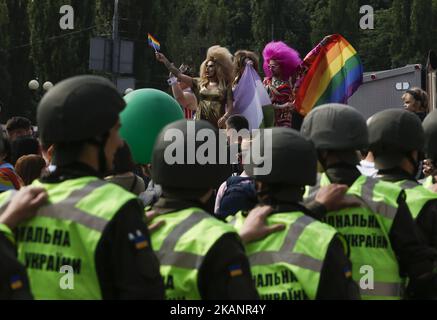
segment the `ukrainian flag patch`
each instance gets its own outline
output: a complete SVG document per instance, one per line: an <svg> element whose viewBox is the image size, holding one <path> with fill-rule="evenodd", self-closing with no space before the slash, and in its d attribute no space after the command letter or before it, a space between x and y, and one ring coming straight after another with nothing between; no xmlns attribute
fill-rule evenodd
<svg viewBox="0 0 437 320"><path fill-rule="evenodd" d="M243 273L242 269L240 265L232 265L234 266L230 266L229 269L231 277L235 277L243 275Z"/></svg>
<svg viewBox="0 0 437 320"><path fill-rule="evenodd" d="M24 285L22 280L20 276L15 276L11 278L11 280L10 285L12 290L17 290L23 288Z"/></svg>

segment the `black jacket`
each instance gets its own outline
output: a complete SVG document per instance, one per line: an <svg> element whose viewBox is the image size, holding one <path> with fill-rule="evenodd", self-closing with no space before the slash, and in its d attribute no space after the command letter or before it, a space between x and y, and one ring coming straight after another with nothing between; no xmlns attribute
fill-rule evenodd
<svg viewBox="0 0 437 320"><path fill-rule="evenodd" d="M199 270L198 281L199 292L203 300L250 300L259 299L258 294L252 279L249 262L245 253L245 250L238 235L236 234L224 234L212 247L207 254ZM174 199L162 198L154 205L153 210L161 214L167 214L195 207L203 209L205 207L196 202ZM230 271L232 266L240 266L242 274L238 276L232 276Z"/></svg>
<svg viewBox="0 0 437 320"><path fill-rule="evenodd" d="M147 300L164 299L164 286L159 267L159 262L152 248L148 228L144 221L144 210L139 200L132 200L124 205L107 225L103 232L95 253L95 264L103 299L143 299ZM60 183L66 180L89 176L100 176L91 168L82 164L75 164L65 168L59 169L50 175L42 179L42 183ZM138 249L129 235L135 235L139 232L145 236L148 246Z"/></svg>

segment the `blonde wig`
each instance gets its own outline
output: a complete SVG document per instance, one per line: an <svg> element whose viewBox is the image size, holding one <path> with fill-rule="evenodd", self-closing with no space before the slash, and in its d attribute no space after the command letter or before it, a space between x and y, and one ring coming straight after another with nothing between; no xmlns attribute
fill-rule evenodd
<svg viewBox="0 0 437 320"><path fill-rule="evenodd" d="M217 45L208 49L207 56L206 60L202 64L200 70L200 82L201 86L206 86L209 81L206 75L206 67L207 63L211 61L215 62L216 75L220 89L223 90L227 89L227 87L231 85L234 79L234 69L233 65L232 56L228 49Z"/></svg>

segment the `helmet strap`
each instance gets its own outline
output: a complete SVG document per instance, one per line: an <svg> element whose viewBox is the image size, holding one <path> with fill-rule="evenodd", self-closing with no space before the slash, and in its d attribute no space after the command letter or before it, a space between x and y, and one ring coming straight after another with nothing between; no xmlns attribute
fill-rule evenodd
<svg viewBox="0 0 437 320"><path fill-rule="evenodd" d="M106 158L105 150L106 144L109 138L109 132L106 133L97 138L92 139L88 141L86 141L94 145L98 147L98 172L102 175L100 176L105 176L108 172L109 170Z"/></svg>

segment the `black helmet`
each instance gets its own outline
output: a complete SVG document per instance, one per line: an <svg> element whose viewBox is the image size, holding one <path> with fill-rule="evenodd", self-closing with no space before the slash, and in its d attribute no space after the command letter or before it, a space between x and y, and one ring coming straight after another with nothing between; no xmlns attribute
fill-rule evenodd
<svg viewBox="0 0 437 320"><path fill-rule="evenodd" d="M371 119L368 126L369 132L370 151L372 151L375 157L375 164L378 169L390 169L399 165L402 160L408 153L416 150L422 153L425 140L424 133L420 119L414 114L405 110L399 109L389 109L376 114Z"/></svg>
<svg viewBox="0 0 437 320"><path fill-rule="evenodd" d="M246 172L251 176L255 177L258 181L275 184L300 187L308 185L313 185L316 183L317 171L317 157L316 150L313 143L309 140L303 137L300 133L293 129L285 128L274 128L263 131L259 136L255 138L253 143L260 143L261 149L259 150L264 150L265 143L271 132L271 155L269 150L265 150L268 153L263 155L264 159L263 166L266 167L269 160L272 172L264 175L256 175L253 170L253 164L245 165Z"/></svg>
<svg viewBox="0 0 437 320"><path fill-rule="evenodd" d="M85 141L92 138L105 134L116 124L119 114L125 107L125 103L121 96L113 84L105 78L94 76L78 76L63 81L56 85L51 90L47 92L39 104L37 112L37 119L41 140L44 145Z"/></svg>
<svg viewBox="0 0 437 320"><path fill-rule="evenodd" d="M315 108L305 119L302 126L301 133L306 137L312 140L317 150L335 150L339 151L354 150L362 150L367 148L368 144L368 135L366 122L362 115L354 108L343 104L328 104Z"/></svg>
<svg viewBox="0 0 437 320"><path fill-rule="evenodd" d="M219 151L227 152L226 138L221 139L224 143L224 150L219 150L219 138L217 129L212 126L209 122L203 121L196 121L180 120L166 126L159 135L154 146L152 158L152 177L154 182L162 186L164 190L184 190L189 189L191 193L193 189L204 191L212 188L216 188L232 174L232 167L227 164L219 164ZM216 163L201 163L197 156L199 154L205 155L205 144L211 144L214 148L214 155L208 154L209 158ZM201 130L210 134L207 142L197 141L196 138ZM173 164L168 162L172 160L179 160ZM216 142L211 143L212 139L211 134L214 138ZM173 159L165 159L170 156ZM169 141L169 137L174 139Z"/></svg>
<svg viewBox="0 0 437 320"><path fill-rule="evenodd" d="M437 159L437 110L436 110L432 112L431 112L426 118L423 123L424 132L425 136L425 145L424 150L426 154L427 158L435 160Z"/></svg>

